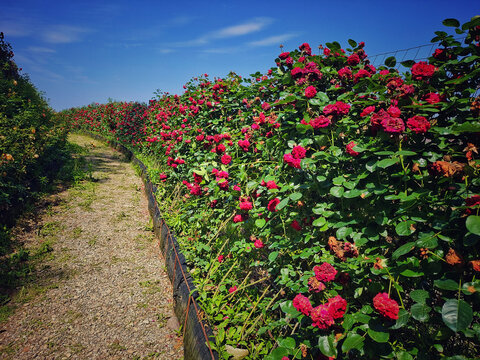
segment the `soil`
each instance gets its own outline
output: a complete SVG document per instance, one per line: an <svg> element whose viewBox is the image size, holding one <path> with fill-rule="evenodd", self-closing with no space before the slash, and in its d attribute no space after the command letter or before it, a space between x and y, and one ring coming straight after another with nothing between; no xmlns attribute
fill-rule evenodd
<svg viewBox="0 0 480 360"><path fill-rule="evenodd" d="M87 149L86 158L91 173L88 179L45 199L36 212L21 219L13 230L14 241L29 249L33 269L28 282L17 291L8 305L13 311L6 321L0 324L0 359L183 359L181 330L173 313L172 289L153 233L142 182L132 165L118 152L97 141L83 135L72 135L70 141Z"/></svg>

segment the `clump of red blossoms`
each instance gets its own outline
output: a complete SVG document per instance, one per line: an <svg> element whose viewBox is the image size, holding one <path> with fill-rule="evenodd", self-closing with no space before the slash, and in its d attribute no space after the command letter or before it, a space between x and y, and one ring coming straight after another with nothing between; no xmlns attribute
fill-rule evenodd
<svg viewBox="0 0 480 360"><path fill-rule="evenodd" d="M435 66L422 61L420 61L412 66L411 71L413 80L427 80L432 77L436 70Z"/></svg>
<svg viewBox="0 0 480 360"><path fill-rule="evenodd" d="M431 125L429 121L424 117L423 116L415 115L407 120L407 127L413 131L418 134L427 132L430 129Z"/></svg>
<svg viewBox="0 0 480 360"><path fill-rule="evenodd" d="M224 154L221 158L221 160L222 164L226 165L230 164L231 160L232 162L232 157L230 155L226 154Z"/></svg>
<svg viewBox="0 0 480 360"><path fill-rule="evenodd" d="M248 201L250 200L245 198L240 197L239 201L239 206L241 210L249 211L250 210L254 207L253 206L252 202Z"/></svg>
<svg viewBox="0 0 480 360"><path fill-rule="evenodd" d="M345 313L347 304L347 301L344 299L339 295L336 296L328 300L328 308L330 313L334 319L337 319L343 317Z"/></svg>
<svg viewBox="0 0 480 360"><path fill-rule="evenodd" d="M300 146L294 146L291 153L293 157L297 159L301 159L305 158L306 154L306 150L304 147Z"/></svg>
<svg viewBox="0 0 480 360"><path fill-rule="evenodd" d="M308 86L305 90L305 96L308 98L312 98L316 95L317 91L314 86Z"/></svg>
<svg viewBox="0 0 480 360"><path fill-rule="evenodd" d="M327 304L323 304L316 307L311 310L310 316L312 320L312 325L313 327L317 327L320 329L326 329L328 328L335 323L335 321L329 310L329 308Z"/></svg>
<svg viewBox="0 0 480 360"><path fill-rule="evenodd" d="M299 294L293 299L293 305L296 309L298 311L308 316L312 310L312 306L309 300L306 296Z"/></svg>
<svg viewBox="0 0 480 360"><path fill-rule="evenodd" d="M381 121L381 125L383 126L383 130L388 133L401 133L405 130L405 126L403 120L399 118L388 116Z"/></svg>
<svg viewBox="0 0 480 360"><path fill-rule="evenodd" d="M331 124L331 120L327 117L322 115L320 116L312 119L308 122L306 122L305 119L303 119L301 120L301 124L313 126L312 127L315 129L323 128L328 126Z"/></svg>
<svg viewBox="0 0 480 360"><path fill-rule="evenodd" d="M373 299L373 304L376 310L383 316L392 320L397 320L398 318L399 307L396 301L390 298L387 293L378 293Z"/></svg>
<svg viewBox="0 0 480 360"><path fill-rule="evenodd" d="M347 115L349 111L350 107L351 106L341 101L338 101L334 104L330 104L325 106L323 110L324 114L327 115L331 115L338 116Z"/></svg>
<svg viewBox="0 0 480 360"><path fill-rule="evenodd" d="M271 200L270 200L267 206L268 210L271 212L275 212L277 211L276 206L280 203L280 199L279 198L275 198Z"/></svg>
<svg viewBox="0 0 480 360"><path fill-rule="evenodd" d="M334 280L337 273L337 271L333 266L328 263L323 263L322 265L318 266L314 266L313 271L314 269L315 277L320 281L325 282L329 282Z"/></svg>

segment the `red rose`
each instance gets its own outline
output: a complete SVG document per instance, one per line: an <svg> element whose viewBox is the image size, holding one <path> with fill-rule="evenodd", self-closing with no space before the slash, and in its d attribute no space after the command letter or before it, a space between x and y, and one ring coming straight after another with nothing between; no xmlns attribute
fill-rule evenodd
<svg viewBox="0 0 480 360"><path fill-rule="evenodd" d="M427 132L430 129L431 125L428 120L424 117L423 116L415 115L407 120L407 127L413 131L418 134Z"/></svg>
<svg viewBox="0 0 480 360"><path fill-rule="evenodd" d="M317 327L320 329L326 329L333 325L335 321L331 314L329 310L328 305L324 304L322 304L312 309L310 313L310 316L312 320L312 325L313 327Z"/></svg>
<svg viewBox="0 0 480 360"><path fill-rule="evenodd" d="M293 300L293 305L296 309L298 311L308 316L312 310L312 306L308 298L307 297L300 294L298 294Z"/></svg>
<svg viewBox="0 0 480 360"><path fill-rule="evenodd" d="M296 159L301 159L305 158L306 154L306 150L304 147L300 146L295 146L292 150L291 155Z"/></svg>
<svg viewBox="0 0 480 360"><path fill-rule="evenodd" d="M264 244L261 239L256 239L256 241L254 243L255 248L259 249L264 247Z"/></svg>
<svg viewBox="0 0 480 360"><path fill-rule="evenodd" d="M289 154L284 154L284 162L288 164L290 166L296 168L301 168L301 159L297 159L293 157L291 153L287 153Z"/></svg>
<svg viewBox="0 0 480 360"><path fill-rule="evenodd" d="M424 96L424 100L428 102L427 103L431 104L435 104L442 101L440 96L436 93L429 93Z"/></svg>
<svg viewBox="0 0 480 360"><path fill-rule="evenodd" d="M372 74L368 71L364 69L360 69L354 76L354 83L356 83L362 78L371 77Z"/></svg>
<svg viewBox="0 0 480 360"><path fill-rule="evenodd" d="M241 198L240 197L240 201L239 206L241 210L244 210L248 211L252 209L253 207L253 206L252 202L248 201L247 199Z"/></svg>
<svg viewBox="0 0 480 360"><path fill-rule="evenodd" d="M336 273L337 275L337 270L331 265L328 263L323 263L322 265L318 266L314 266L313 271L314 269L315 277L320 281L325 282L329 282L335 279Z"/></svg>
<svg viewBox="0 0 480 360"><path fill-rule="evenodd" d="M387 117L382 120L381 125L382 125L385 132L390 133L400 133L404 131L405 127L404 123L402 119L398 118L391 117L387 115Z"/></svg>
<svg viewBox="0 0 480 360"><path fill-rule="evenodd" d="M346 145L346 151L349 155L354 156L354 157L359 155L359 152L355 152L357 151L353 150L353 147L357 145L352 140L350 143Z"/></svg>
<svg viewBox="0 0 480 360"><path fill-rule="evenodd" d="M302 227L300 225L297 220L293 220L291 224L290 225L292 228L298 231L301 231Z"/></svg>
<svg viewBox="0 0 480 360"><path fill-rule="evenodd" d="M303 44L299 46L299 49L305 53L306 55L311 56L311 48L309 44L307 43L303 43Z"/></svg>
<svg viewBox="0 0 480 360"><path fill-rule="evenodd" d="M275 199L270 200L267 206L268 210L272 212L276 212L276 206L280 203L280 199L279 198L275 198Z"/></svg>
<svg viewBox="0 0 480 360"><path fill-rule="evenodd" d="M266 184L267 189L278 189L278 185L274 182L276 181L270 180L272 181L268 181Z"/></svg>
<svg viewBox="0 0 480 360"><path fill-rule="evenodd" d="M427 80L431 77L432 77L434 73L436 70L435 66L422 61L420 61L412 66L411 70L412 76L413 79L418 80Z"/></svg>
<svg viewBox="0 0 480 360"><path fill-rule="evenodd" d="M289 52L284 52L280 54L279 57L280 59L284 60L288 58L290 54Z"/></svg>
<svg viewBox="0 0 480 360"><path fill-rule="evenodd" d="M399 307L396 301L392 299L390 299L387 293L378 293L373 299L373 304L376 310L383 316L393 320L397 320L398 318Z"/></svg>
<svg viewBox="0 0 480 360"><path fill-rule="evenodd" d="M363 110L360 115L362 117L364 117L375 111L375 106L369 106Z"/></svg>
<svg viewBox="0 0 480 360"><path fill-rule="evenodd" d="M360 56L359 58L358 54L355 53L351 55L347 58L347 63L352 66L354 66L360 63Z"/></svg>
<svg viewBox="0 0 480 360"><path fill-rule="evenodd" d="M390 106L387 111L388 112L390 116L397 118L400 117L401 113L401 110L396 106Z"/></svg>
<svg viewBox="0 0 480 360"><path fill-rule="evenodd" d="M221 157L221 160L222 164L226 165L230 164L230 163L232 159L231 155L225 154Z"/></svg>
<svg viewBox="0 0 480 360"><path fill-rule="evenodd" d="M347 301L344 299L339 295L338 295L333 298L328 299L328 307L329 311L334 319L337 319L343 317L345 313L347 304Z"/></svg>
<svg viewBox="0 0 480 360"><path fill-rule="evenodd" d="M308 86L305 90L305 96L308 98L313 98L316 94L317 92L314 86Z"/></svg>
<svg viewBox="0 0 480 360"><path fill-rule="evenodd" d="M341 78L348 79L352 79L353 77L351 69L349 67L345 67L339 70L338 71L338 76Z"/></svg>

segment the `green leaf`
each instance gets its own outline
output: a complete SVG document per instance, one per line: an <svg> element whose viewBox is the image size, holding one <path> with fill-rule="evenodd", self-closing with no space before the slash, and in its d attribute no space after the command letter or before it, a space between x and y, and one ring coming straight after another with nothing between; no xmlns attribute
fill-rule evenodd
<svg viewBox="0 0 480 360"><path fill-rule="evenodd" d="M349 334L345 340L342 345L342 350L343 352L347 352L353 348L357 349L361 349L365 338L357 334Z"/></svg>
<svg viewBox="0 0 480 360"><path fill-rule="evenodd" d="M466 224L466 228L472 233L478 235L480 235L480 216L472 215L471 215L467 217Z"/></svg>
<svg viewBox="0 0 480 360"><path fill-rule="evenodd" d="M411 291L409 295L410 295L411 299L417 303L424 304L426 303L426 299L430 298L429 297L429 293L427 291L419 289Z"/></svg>
<svg viewBox="0 0 480 360"><path fill-rule="evenodd" d="M409 221L405 221L398 224L397 224L395 228L396 232L399 236L408 236L414 233L415 231L415 227L412 225L415 225L415 222L410 220Z"/></svg>
<svg viewBox="0 0 480 360"><path fill-rule="evenodd" d="M399 351L395 353L396 357L397 360L413 360L412 354L411 356L407 351Z"/></svg>
<svg viewBox="0 0 480 360"><path fill-rule="evenodd" d="M470 21L463 24L462 26L462 30L467 30L475 27L480 25L480 17L475 17L474 19Z"/></svg>
<svg viewBox="0 0 480 360"><path fill-rule="evenodd" d="M279 252L277 251L273 251L275 252L271 252L268 257L269 261L271 262L275 261L279 254Z"/></svg>
<svg viewBox="0 0 480 360"><path fill-rule="evenodd" d="M430 233L423 233L416 242L416 247L421 248L425 248L432 249L438 246L438 241L434 233Z"/></svg>
<svg viewBox="0 0 480 360"><path fill-rule="evenodd" d="M459 284L455 281L450 279L446 279L444 280L440 279L434 281L434 286L440 289L446 290L450 290L455 291L459 289Z"/></svg>
<svg viewBox="0 0 480 360"><path fill-rule="evenodd" d="M288 337L284 339L278 339L278 343L280 347L283 347L289 349L295 349L296 345L296 343L294 339L290 337Z"/></svg>
<svg viewBox="0 0 480 360"><path fill-rule="evenodd" d="M420 303L415 303L417 304L412 305L411 309L412 317L417 320L421 322L426 322L429 318L429 313L431 309L431 308L424 304Z"/></svg>
<svg viewBox="0 0 480 360"><path fill-rule="evenodd" d="M384 343L388 341L389 337L389 333L388 333L386 328L380 323L380 321L373 319L369 321L368 325L369 327L367 331L369 336L376 342L379 343Z"/></svg>
<svg viewBox="0 0 480 360"><path fill-rule="evenodd" d="M393 56L388 57L385 61L385 65L388 67L394 67L396 64L396 58Z"/></svg>
<svg viewBox="0 0 480 360"><path fill-rule="evenodd" d="M256 218L255 225L259 228L261 228L265 225L266 221L265 219L261 218L257 219Z"/></svg>
<svg viewBox="0 0 480 360"><path fill-rule="evenodd" d="M376 166L382 168L386 168L391 166L399 162L398 158L393 158L395 159L384 159L376 163Z"/></svg>
<svg viewBox="0 0 480 360"><path fill-rule="evenodd" d="M291 200L295 201L299 200L302 196L302 193L298 192L296 192L289 195L289 196Z"/></svg>
<svg viewBox="0 0 480 360"><path fill-rule="evenodd" d="M456 19L452 18L448 18L448 19L443 20L442 24L449 27L458 27L460 26L460 22Z"/></svg>
<svg viewBox="0 0 480 360"><path fill-rule="evenodd" d="M326 224L326 219L323 217L321 217L313 221L312 225L318 227L320 227Z"/></svg>
<svg viewBox="0 0 480 360"><path fill-rule="evenodd" d="M330 101L327 95L323 92L317 92L316 97L317 98L323 103L328 103Z"/></svg>
<svg viewBox="0 0 480 360"><path fill-rule="evenodd" d="M332 187L330 190L330 194L338 198L341 198L343 196L344 192L344 188L342 187Z"/></svg>
<svg viewBox="0 0 480 360"><path fill-rule="evenodd" d="M282 347L278 347L272 351L269 358L273 360L280 360L284 357L290 355L288 349Z"/></svg>
<svg viewBox="0 0 480 360"><path fill-rule="evenodd" d="M380 332L373 330L369 328L367 331L369 336L376 342L380 343L384 343L388 341L389 337L389 333L387 332Z"/></svg>
<svg viewBox="0 0 480 360"><path fill-rule="evenodd" d="M357 42L352 39L348 39L348 41L349 45L353 48L357 47Z"/></svg>
<svg viewBox="0 0 480 360"><path fill-rule="evenodd" d="M454 299L450 299L445 302L442 308L442 318L444 322L452 331L456 332L464 330L469 326L473 318L473 313L472 309L469 304L462 300Z"/></svg>
<svg viewBox="0 0 480 360"><path fill-rule="evenodd" d="M334 339L333 335L329 336L320 336L318 342L318 346L323 355L330 357L335 357L337 356L337 352L336 348L334 344Z"/></svg>
<svg viewBox="0 0 480 360"><path fill-rule="evenodd" d="M286 198L285 198L281 201L280 202L276 207L277 210L281 210L288 204L290 199L288 197Z"/></svg>
<svg viewBox="0 0 480 360"><path fill-rule="evenodd" d="M320 100L315 98L311 98L313 99L309 99L308 102L312 105L316 106L320 106L322 104Z"/></svg>
<svg viewBox="0 0 480 360"><path fill-rule="evenodd" d="M467 132L480 132L480 122L466 122L459 125L452 126L451 131L454 133L458 133L456 134Z"/></svg>
<svg viewBox="0 0 480 360"><path fill-rule="evenodd" d="M340 227L342 228L337 229L336 233L336 237L340 240L344 240L348 236L351 234L352 234L353 230L351 227Z"/></svg>
<svg viewBox="0 0 480 360"><path fill-rule="evenodd" d="M401 62L401 65L407 68L411 68L415 63L415 61L413 60L408 60Z"/></svg>
<svg viewBox="0 0 480 360"><path fill-rule="evenodd" d="M297 311L293 305L293 302L290 300L289 300L282 302L280 305L281 310L285 313L292 316L296 317L301 314L301 313Z"/></svg>
<svg viewBox="0 0 480 360"><path fill-rule="evenodd" d="M392 258L395 259L399 258L399 257L408 253L415 248L415 243L413 242L409 242L401 246L392 254Z"/></svg>
<svg viewBox="0 0 480 360"><path fill-rule="evenodd" d="M410 269L406 269L400 273L402 276L409 277L420 277L424 275L424 273L420 271L415 271Z"/></svg>
<svg viewBox="0 0 480 360"><path fill-rule="evenodd" d="M397 330L395 329L399 329L406 325L410 317L410 314L404 309L400 309L398 314L398 318L395 324L390 327L390 329Z"/></svg>

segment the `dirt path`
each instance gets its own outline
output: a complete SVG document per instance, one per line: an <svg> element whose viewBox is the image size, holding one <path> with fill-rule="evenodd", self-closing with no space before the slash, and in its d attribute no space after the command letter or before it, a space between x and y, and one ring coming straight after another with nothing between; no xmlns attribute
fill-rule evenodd
<svg viewBox="0 0 480 360"><path fill-rule="evenodd" d="M0 359L182 359L183 353L181 334L173 314L171 285L166 274L151 227L142 182L130 163L124 161L121 154L88 137L76 135L71 138L73 142L88 148L87 161L92 165L92 178L47 199L50 205L44 208L35 219L25 219L15 230L14 235L38 258L33 275L34 281L22 288L12 300L15 310L5 323L0 324Z"/></svg>

